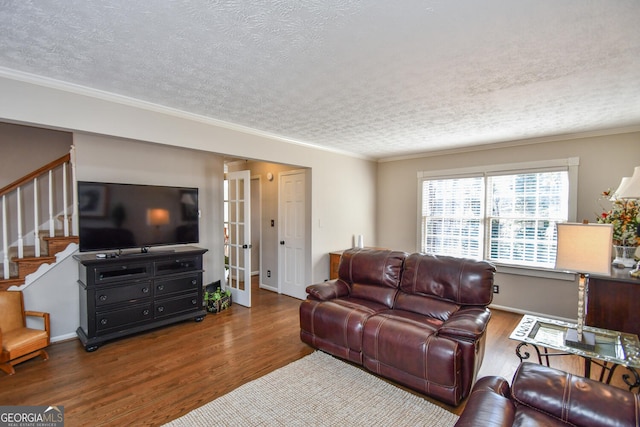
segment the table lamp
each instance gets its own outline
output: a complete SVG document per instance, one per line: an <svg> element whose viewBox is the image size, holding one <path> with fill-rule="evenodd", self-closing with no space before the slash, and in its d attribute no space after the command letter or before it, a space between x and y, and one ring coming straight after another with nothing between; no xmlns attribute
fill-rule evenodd
<svg viewBox="0 0 640 427"><path fill-rule="evenodd" d="M633 175L630 177L623 177L619 186L615 191L612 198L623 199L640 199L640 166L635 167Z"/></svg>
<svg viewBox="0 0 640 427"><path fill-rule="evenodd" d="M584 332L583 329L587 307L589 274L610 274L612 249L613 226L609 224L565 223L557 223L557 242L556 269L574 272L579 274L578 289L578 309L577 328L568 330L565 337L565 345L570 347L591 350L595 350L595 334L588 332Z"/></svg>

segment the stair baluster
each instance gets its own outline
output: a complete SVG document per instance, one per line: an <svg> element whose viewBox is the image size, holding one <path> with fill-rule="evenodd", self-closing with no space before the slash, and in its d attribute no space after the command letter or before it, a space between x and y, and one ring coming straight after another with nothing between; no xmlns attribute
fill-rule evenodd
<svg viewBox="0 0 640 427"><path fill-rule="evenodd" d="M48 191L49 205L49 237L54 237L55 235L54 213L53 210L53 171L50 169L48 174L49 180L48 185L49 193Z"/></svg>
<svg viewBox="0 0 640 427"><path fill-rule="evenodd" d="M18 258L24 258L24 241L22 231L23 227L22 220L22 206L21 187L18 187L16 190L17 217L17 232L18 254Z"/></svg>
<svg viewBox="0 0 640 427"><path fill-rule="evenodd" d="M40 257L41 253L39 228L38 223L39 225L39 211L38 213L39 208L38 187L38 179L36 176L33 181L34 191L33 189L34 197L34 202L33 200L34 208L34 224L37 224L34 228L34 239L35 253L35 257Z"/></svg>
<svg viewBox="0 0 640 427"><path fill-rule="evenodd" d="M9 259L8 255L9 251L8 242L8 235L7 216L6 199L6 195L2 195L2 220L3 242L3 278L8 279L10 278L9 263Z"/></svg>
<svg viewBox="0 0 640 427"><path fill-rule="evenodd" d="M67 188L67 163L63 163L63 206L68 206L67 201L68 203ZM68 212L66 208L63 211L63 232L65 237L69 236Z"/></svg>

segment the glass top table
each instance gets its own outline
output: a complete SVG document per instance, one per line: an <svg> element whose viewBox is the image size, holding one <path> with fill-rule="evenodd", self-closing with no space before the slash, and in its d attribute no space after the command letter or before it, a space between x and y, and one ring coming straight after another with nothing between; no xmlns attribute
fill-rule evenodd
<svg viewBox="0 0 640 427"><path fill-rule="evenodd" d="M576 328L575 324L562 321L529 315L524 315L520 322L510 335L510 339L521 342L516 348L516 354L522 361L532 357L526 348L530 344L536 352L538 357L538 363L542 364L544 359L546 365L549 366L549 356L576 355L583 357L585 361L585 377L590 377L591 364L594 363L602 367L600 380L609 383L617 367L621 365L626 367L636 379L632 383L629 375L623 375L623 381L632 389L640 386L640 376L635 368L640 368L640 342L637 335L587 326L584 327L584 331L593 333L595 337L595 349L593 350L571 347L564 344L565 336L568 329ZM552 349L560 352L548 352L547 349ZM541 346L545 351L540 351ZM608 376L604 377L607 372Z"/></svg>

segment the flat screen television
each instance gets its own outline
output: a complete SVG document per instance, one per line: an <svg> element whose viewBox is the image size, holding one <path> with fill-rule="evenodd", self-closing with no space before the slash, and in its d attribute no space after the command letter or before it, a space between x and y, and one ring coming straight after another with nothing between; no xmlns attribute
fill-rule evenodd
<svg viewBox="0 0 640 427"><path fill-rule="evenodd" d="M79 242L80 251L119 251L123 249L139 248L143 251L152 246L199 243L199 218L198 189L194 188L78 181Z"/></svg>

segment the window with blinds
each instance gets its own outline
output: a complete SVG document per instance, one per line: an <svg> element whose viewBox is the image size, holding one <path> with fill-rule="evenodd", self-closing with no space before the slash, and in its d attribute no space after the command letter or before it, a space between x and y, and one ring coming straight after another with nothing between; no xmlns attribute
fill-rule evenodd
<svg viewBox="0 0 640 427"><path fill-rule="evenodd" d="M422 252L477 258L482 258L484 202L484 177L467 177L462 178L427 180L423 181L422 192Z"/></svg>
<svg viewBox="0 0 640 427"><path fill-rule="evenodd" d="M568 167L560 170L548 170L504 173L497 171L485 172L478 175L441 178L422 178L421 183L421 222L420 239L422 252L488 260L499 263L535 267L552 268L555 262L556 244L556 222L567 222L569 214L569 176Z"/></svg>

